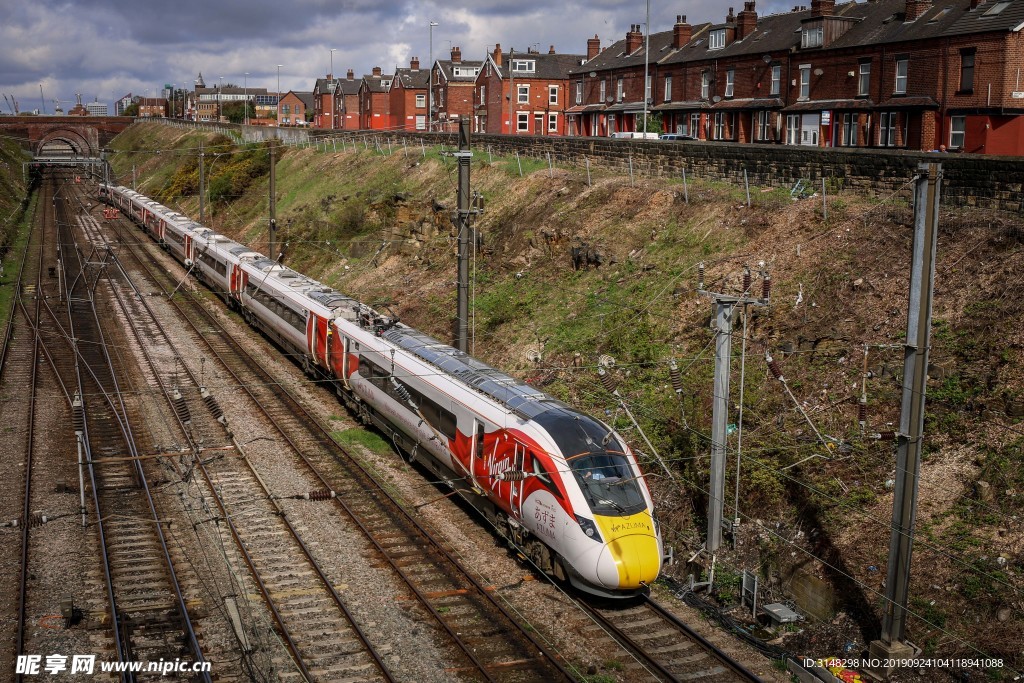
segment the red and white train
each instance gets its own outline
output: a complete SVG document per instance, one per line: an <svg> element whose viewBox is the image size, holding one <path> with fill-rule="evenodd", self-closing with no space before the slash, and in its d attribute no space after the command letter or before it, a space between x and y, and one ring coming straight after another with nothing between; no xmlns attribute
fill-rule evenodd
<svg viewBox="0 0 1024 683"><path fill-rule="evenodd" d="M592 594L622 598L644 592L660 573L663 548L652 499L637 462L622 437L609 426L528 385L277 262L125 187L100 185L100 198L131 218L246 319L302 364L307 373L332 380L342 401L365 423L377 426L404 455L427 466L481 510L504 537L516 544L539 568Z"/></svg>

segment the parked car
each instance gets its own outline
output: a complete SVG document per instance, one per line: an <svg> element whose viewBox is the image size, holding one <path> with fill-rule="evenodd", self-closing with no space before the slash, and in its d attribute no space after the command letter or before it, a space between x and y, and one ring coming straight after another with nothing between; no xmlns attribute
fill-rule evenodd
<svg viewBox="0 0 1024 683"><path fill-rule="evenodd" d="M674 133L667 133L660 136L660 140L667 141L690 141L697 140L697 138L691 135L686 134Z"/></svg>
<svg viewBox="0 0 1024 683"><path fill-rule="evenodd" d="M658 134L654 133L632 132L615 132L610 135L611 138L618 139L641 139L658 140Z"/></svg>

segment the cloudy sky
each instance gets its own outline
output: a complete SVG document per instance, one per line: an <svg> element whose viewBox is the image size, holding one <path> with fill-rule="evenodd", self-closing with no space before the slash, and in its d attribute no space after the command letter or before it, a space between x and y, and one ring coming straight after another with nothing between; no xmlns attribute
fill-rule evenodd
<svg viewBox="0 0 1024 683"><path fill-rule="evenodd" d="M429 22L433 19L433 57L445 57L453 44L462 48L463 59L479 59L497 43L520 50L533 46L545 51L553 44L559 53L585 53L587 38L598 34L603 47L623 37L630 24L645 22L645 3L640 0L555 0L480 0L460 6L448 2L383 0L142 0L75 0L0 0L0 92L16 97L22 111L41 108L52 115L57 98L68 111L79 92L84 102L98 100L110 104L126 93L155 96L165 83L191 84L201 71L208 86L223 82L277 90L277 64L281 64L281 90L311 90L315 78L329 72L332 47L334 73L343 76L350 67L359 76L379 65L388 73L397 65L405 67L414 55L426 66L429 56ZM742 10L742 0L696 0L692 2L650 0L652 32L670 29L677 14L685 14L691 23L723 20L730 5ZM761 15L788 9L795 3L761 1L756 8ZM3 113L11 113L1 97Z"/></svg>

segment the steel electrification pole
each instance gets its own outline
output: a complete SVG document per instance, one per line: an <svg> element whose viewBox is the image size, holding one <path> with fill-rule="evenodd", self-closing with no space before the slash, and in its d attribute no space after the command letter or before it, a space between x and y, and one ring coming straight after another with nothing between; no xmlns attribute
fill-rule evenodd
<svg viewBox="0 0 1024 683"><path fill-rule="evenodd" d="M469 307L469 250L471 233L470 222L470 164L472 156L470 149L470 120L464 116L459 122L459 150L456 154L458 158L458 192L457 196L458 226L457 323L456 348L464 352L468 351Z"/></svg>
<svg viewBox="0 0 1024 683"><path fill-rule="evenodd" d="M915 214L904 365L904 381L897 455L892 527L886 586L886 600L881 639L872 642L869 647L870 657L887 661L916 656L913 647L904 641L909 590L910 572L924 426L926 389L937 242L941 171L941 163L921 163L915 186ZM883 667L875 673L886 677L892 672L893 667Z"/></svg>
<svg viewBox="0 0 1024 683"><path fill-rule="evenodd" d="M270 145L269 198L269 254L270 258L275 260L278 258L275 250L276 242L276 191L275 154L276 140L271 140Z"/></svg>
<svg viewBox="0 0 1024 683"><path fill-rule="evenodd" d="M427 126L427 133L432 131L433 108L432 83L432 76L428 78L428 103ZM432 72L433 53L432 48L432 32L433 28L439 25L437 21L429 21L429 70Z"/></svg>
<svg viewBox="0 0 1024 683"><path fill-rule="evenodd" d="M205 204L204 200L205 192L205 165L204 161L205 155L203 147L203 141L200 139L199 168L199 199L200 221L201 224L205 224Z"/></svg>
<svg viewBox="0 0 1024 683"><path fill-rule="evenodd" d="M721 545L724 514L728 421L729 411L731 353L733 317L736 306L768 306L770 293L767 274L762 273L765 280L761 298L749 297L747 290L740 296L710 292L704 289L704 263L699 266L699 292L715 300L716 322L716 346L713 393L710 478L705 549L713 556Z"/></svg>

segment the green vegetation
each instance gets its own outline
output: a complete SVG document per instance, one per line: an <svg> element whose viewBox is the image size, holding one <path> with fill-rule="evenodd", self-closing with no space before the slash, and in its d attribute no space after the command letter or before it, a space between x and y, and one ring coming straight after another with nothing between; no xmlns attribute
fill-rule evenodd
<svg viewBox="0 0 1024 683"><path fill-rule="evenodd" d="M372 452L380 454L390 453L392 449L389 443L384 440L377 432L361 428L352 428L342 431L335 431L331 434L335 441L343 446L360 446Z"/></svg>

